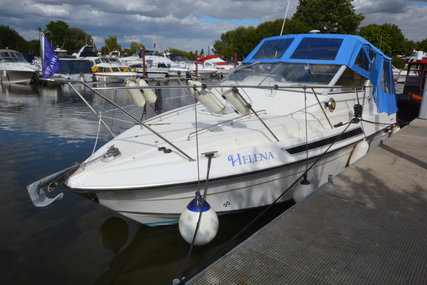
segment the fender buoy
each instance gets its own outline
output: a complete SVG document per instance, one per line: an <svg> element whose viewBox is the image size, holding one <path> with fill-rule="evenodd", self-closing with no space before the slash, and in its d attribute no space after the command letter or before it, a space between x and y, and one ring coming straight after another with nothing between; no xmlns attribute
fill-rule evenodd
<svg viewBox="0 0 427 285"><path fill-rule="evenodd" d="M148 103L153 104L156 102L157 97L153 89L143 88L145 89L141 89L141 91L145 99ZM138 86L149 86L145 80L143 79L138 79L136 83L137 83Z"/></svg>
<svg viewBox="0 0 427 285"><path fill-rule="evenodd" d="M203 245L207 244L212 241L215 237L218 231L219 223L217 215L210 205L205 201L203 203L203 199L199 192L196 192L196 197L188 204L186 208L181 214L179 220L179 230L181 235L186 242L190 244L192 243L197 224L199 218L200 212L201 207L203 206L202 214L199 227L197 233L194 243L195 246Z"/></svg>
<svg viewBox="0 0 427 285"><path fill-rule="evenodd" d="M188 80L188 84L192 86L192 88L190 88L190 92L195 96L196 96L197 100L202 104L211 112L215 114L225 114L225 105L210 91L202 88L202 83L199 81L192 80ZM196 86L196 90L194 90L194 86Z"/></svg>
<svg viewBox="0 0 427 285"><path fill-rule="evenodd" d="M391 135L393 135L399 131L400 131L400 126L397 125L393 127L391 131Z"/></svg>
<svg viewBox="0 0 427 285"><path fill-rule="evenodd" d="M306 176L304 176L302 181L297 185L296 186L293 191L293 199L296 203L302 200L308 196L312 193L313 193L315 189L314 189L313 185L309 182Z"/></svg>
<svg viewBox="0 0 427 285"><path fill-rule="evenodd" d="M353 164L354 163L361 158L367 153L369 149L369 145L365 138L363 140L357 143L354 148L351 154L349 161L349 165Z"/></svg>
<svg viewBox="0 0 427 285"><path fill-rule="evenodd" d="M236 90L235 90L231 88L227 88L223 89L221 87L221 92L224 99L231 104L236 112L242 115L247 115L250 113L250 109L248 105L247 104Z"/></svg>
<svg viewBox="0 0 427 285"><path fill-rule="evenodd" d="M144 107L146 103L146 101L140 90L136 89L127 89L128 92L131 96L136 105L140 107ZM133 86L137 86L135 82L131 80L129 80L126 82L126 86L133 87Z"/></svg>

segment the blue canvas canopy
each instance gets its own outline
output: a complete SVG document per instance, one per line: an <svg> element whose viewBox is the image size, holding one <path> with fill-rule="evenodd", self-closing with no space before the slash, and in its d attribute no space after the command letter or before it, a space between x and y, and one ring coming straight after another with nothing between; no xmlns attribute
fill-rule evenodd
<svg viewBox="0 0 427 285"><path fill-rule="evenodd" d="M392 72L391 59L385 55L377 48L360 36L335 34L297 34L293 35L276 36L264 39L257 46L246 58L242 63L253 63L257 62L266 63L277 63L281 62L288 63L329 64L340 65L344 65L371 81L374 86L374 97L380 112L385 112L389 114L396 113L397 108L393 77Z"/></svg>

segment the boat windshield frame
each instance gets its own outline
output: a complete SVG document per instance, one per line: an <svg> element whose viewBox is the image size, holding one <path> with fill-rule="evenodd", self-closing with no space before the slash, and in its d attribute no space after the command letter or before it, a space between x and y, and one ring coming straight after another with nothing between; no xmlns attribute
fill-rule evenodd
<svg viewBox="0 0 427 285"><path fill-rule="evenodd" d="M224 81L247 82L252 82L256 81L257 85L286 84L322 85L328 85L340 69L341 65L327 64L294 63L276 62L269 63L265 62L257 62L250 64L243 64L236 70L227 77Z"/></svg>
<svg viewBox="0 0 427 285"><path fill-rule="evenodd" d="M0 51L0 62L6 63L4 62L23 63L28 63L28 62L24 57L22 54L22 53L10 50L2 50L4 51Z"/></svg>

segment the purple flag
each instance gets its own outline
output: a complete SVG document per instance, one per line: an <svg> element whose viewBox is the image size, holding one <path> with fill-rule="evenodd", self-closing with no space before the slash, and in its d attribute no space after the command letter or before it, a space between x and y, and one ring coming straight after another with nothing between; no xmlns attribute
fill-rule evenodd
<svg viewBox="0 0 427 285"><path fill-rule="evenodd" d="M43 78L48 78L50 77L57 71L61 68L61 64L57 56L53 50L49 42L46 37L42 37L44 38L44 52L43 73Z"/></svg>

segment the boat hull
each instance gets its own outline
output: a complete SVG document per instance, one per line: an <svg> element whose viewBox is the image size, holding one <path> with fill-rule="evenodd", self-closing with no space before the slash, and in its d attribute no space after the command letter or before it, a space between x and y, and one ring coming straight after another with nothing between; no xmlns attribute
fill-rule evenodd
<svg viewBox="0 0 427 285"><path fill-rule="evenodd" d="M8 70L1 70L0 73L1 82L4 83L30 83L35 79L36 73L33 71L28 71Z"/></svg>
<svg viewBox="0 0 427 285"><path fill-rule="evenodd" d="M208 182L207 200L214 210L220 215L242 211L264 206L271 204L303 174L306 168L306 160L299 162L259 171L212 180ZM164 225L177 223L180 215L190 201L194 198L194 194L198 190L203 193L205 183L192 182L178 185L169 185L160 187L128 190L123 189L113 190L100 190L92 191L72 189L76 193L95 194L100 204L141 223L152 226ZM327 182L329 178L338 174L347 166L355 144L354 143L324 155L308 173L308 178L316 189ZM384 139L384 133L380 132L368 139L371 149L379 145L381 139ZM285 201L292 199L292 188L278 200ZM320 157L314 157L307 162L309 166Z"/></svg>

